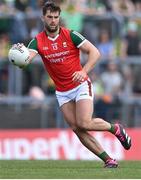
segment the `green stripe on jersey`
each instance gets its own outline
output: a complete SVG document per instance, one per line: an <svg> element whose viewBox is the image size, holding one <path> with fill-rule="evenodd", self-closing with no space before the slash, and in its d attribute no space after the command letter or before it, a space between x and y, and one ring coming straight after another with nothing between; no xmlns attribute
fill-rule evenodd
<svg viewBox="0 0 141 180"><path fill-rule="evenodd" d="M36 39L32 39L29 43L27 47L30 49L36 50L37 52L37 40Z"/></svg>
<svg viewBox="0 0 141 180"><path fill-rule="evenodd" d="M76 31L71 31L70 34L72 40L75 46L79 46L85 39L85 37L81 35L81 34Z"/></svg>

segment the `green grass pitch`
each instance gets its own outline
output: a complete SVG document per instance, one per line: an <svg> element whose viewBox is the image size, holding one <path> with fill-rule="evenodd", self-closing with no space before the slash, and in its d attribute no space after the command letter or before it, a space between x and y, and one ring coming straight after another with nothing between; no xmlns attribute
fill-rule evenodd
<svg viewBox="0 0 141 180"><path fill-rule="evenodd" d="M115 169L111 169L103 168L103 163L100 161L66 161L68 160L63 161L41 160L10 160L4 161L6 160L1 160L0 163L0 179L53 179L140 179L141 177L141 161L120 161L119 163L119 167Z"/></svg>

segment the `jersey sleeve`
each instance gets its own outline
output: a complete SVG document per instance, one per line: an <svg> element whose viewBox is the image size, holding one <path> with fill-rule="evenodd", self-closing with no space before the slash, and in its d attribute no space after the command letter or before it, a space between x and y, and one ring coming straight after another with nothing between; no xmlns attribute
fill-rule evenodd
<svg viewBox="0 0 141 180"><path fill-rule="evenodd" d="M71 38L75 46L78 48L86 41L85 37L80 34L79 32L75 31L72 30L70 33Z"/></svg>
<svg viewBox="0 0 141 180"><path fill-rule="evenodd" d="M37 44L37 40L36 39L32 39L29 43L27 47L28 47L28 49L32 50L38 53Z"/></svg>

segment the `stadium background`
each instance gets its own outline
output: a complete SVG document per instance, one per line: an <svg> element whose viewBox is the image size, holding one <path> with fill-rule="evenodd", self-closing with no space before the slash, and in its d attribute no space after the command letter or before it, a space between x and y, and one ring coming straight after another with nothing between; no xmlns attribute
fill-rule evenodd
<svg viewBox="0 0 141 180"><path fill-rule="evenodd" d="M40 57L37 57L32 64L27 67L24 71L10 64L7 57L8 51L11 45L18 42L22 42L26 45L36 34L42 30L43 26L40 17L42 4L46 1L42 0L1 0L0 3L0 159L91 159L98 160L95 156L87 152L85 148L81 146L74 134L69 129L67 125L64 121L54 95L54 85L52 81L46 73L43 67ZM118 141L112 136L106 133L93 133L111 155L117 159L122 160L141 160L140 151L141 143L138 139L141 134L141 78L140 74L141 64L141 2L138 0L106 0L108 1L100 0L56 0L56 2L62 6L62 18L60 23L68 28L73 29L81 33L97 47L101 53L101 60L90 74L92 80L95 93L95 99L94 103L95 109L93 116L103 118L110 122L121 122L127 129L133 140L133 148L128 152L124 151ZM87 57L81 53L82 64L86 62Z"/></svg>

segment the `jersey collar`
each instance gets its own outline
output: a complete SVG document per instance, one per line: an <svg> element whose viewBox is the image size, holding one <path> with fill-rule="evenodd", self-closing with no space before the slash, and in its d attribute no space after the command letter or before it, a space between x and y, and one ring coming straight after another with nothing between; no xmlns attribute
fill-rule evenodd
<svg viewBox="0 0 141 180"><path fill-rule="evenodd" d="M59 37L61 31L61 27L60 26L59 33L54 37L50 37L46 32L45 30L45 32L49 40L54 41Z"/></svg>
<svg viewBox="0 0 141 180"><path fill-rule="evenodd" d="M49 36L48 37L49 40L54 41L59 37L59 34L58 34L53 38Z"/></svg>

